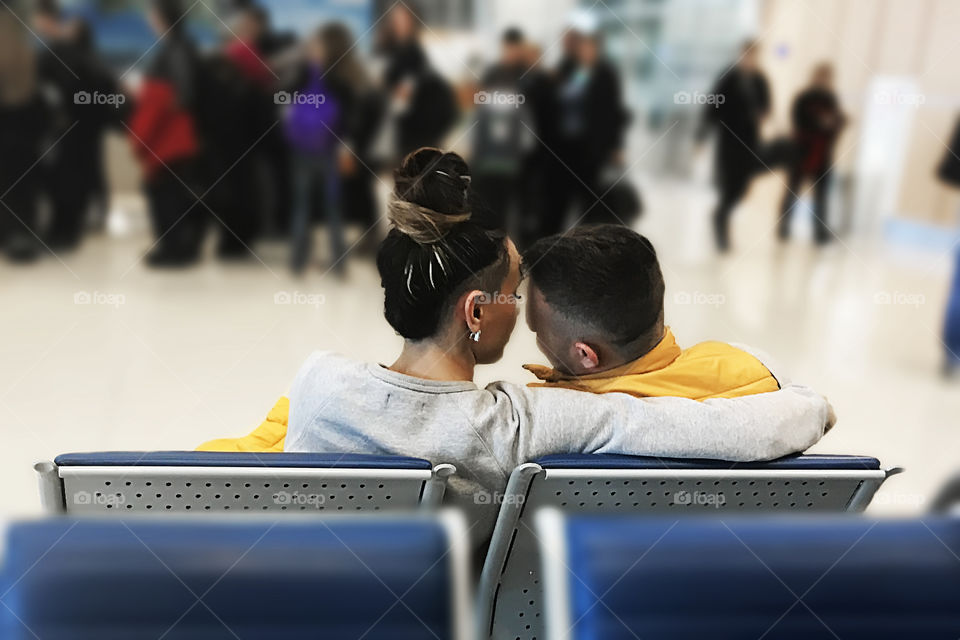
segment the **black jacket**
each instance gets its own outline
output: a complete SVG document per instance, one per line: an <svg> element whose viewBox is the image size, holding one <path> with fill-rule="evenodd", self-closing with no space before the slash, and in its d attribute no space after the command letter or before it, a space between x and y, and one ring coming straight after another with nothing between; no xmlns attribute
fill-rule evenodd
<svg viewBox="0 0 960 640"><path fill-rule="evenodd" d="M397 154L401 157L422 146L439 146L458 116L458 109L452 87L430 66L426 55L418 43L414 41L391 46L387 51L388 63L384 77L384 83L388 90L393 90L402 82L409 79L414 86L407 110L396 120L396 138Z"/></svg>
<svg viewBox="0 0 960 640"><path fill-rule="evenodd" d="M946 183L956 187L960 187L960 119L958 119L953 131L948 148L945 154L938 171L938 177Z"/></svg>
<svg viewBox="0 0 960 640"><path fill-rule="evenodd" d="M718 100L704 106L703 132L712 127L718 134L717 153L717 163L722 172L753 172L758 162L756 157L760 150L760 121L770 110L771 104L769 87L765 76L759 72L748 73L734 67L719 79L712 90L713 96L723 96L722 101Z"/></svg>
<svg viewBox="0 0 960 640"><path fill-rule="evenodd" d="M593 68L577 105L565 104L562 97L563 87L575 72L576 68L568 67L562 70L558 88L561 93L560 107L557 111L559 121L555 126L564 148L580 156L576 162L585 166L599 166L607 162L614 153L623 147L625 131L629 122L629 114L623 105L622 91L619 75L616 69L609 61L599 60ZM574 115L582 125L579 131L571 131L562 119ZM576 114L569 113L570 109L578 110Z"/></svg>

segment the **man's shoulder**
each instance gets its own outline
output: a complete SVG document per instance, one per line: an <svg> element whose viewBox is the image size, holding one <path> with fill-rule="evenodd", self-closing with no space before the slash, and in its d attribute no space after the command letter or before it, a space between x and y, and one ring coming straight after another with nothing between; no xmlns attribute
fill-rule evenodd
<svg viewBox="0 0 960 640"><path fill-rule="evenodd" d="M728 365L732 364L745 371L755 370L761 373L765 372L779 382L781 386L788 382L782 368L773 357L763 351L747 345L717 341L706 341L697 344L683 351L681 358L688 361L705 360L721 361Z"/></svg>

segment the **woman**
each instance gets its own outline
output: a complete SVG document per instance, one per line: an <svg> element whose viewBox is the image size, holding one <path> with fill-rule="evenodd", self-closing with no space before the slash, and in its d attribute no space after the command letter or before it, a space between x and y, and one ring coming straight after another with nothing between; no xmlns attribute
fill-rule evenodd
<svg viewBox="0 0 960 640"><path fill-rule="evenodd" d="M566 60L557 73L555 102L557 106L552 125L555 129L557 154L551 167L538 230L541 238L564 230L571 202L575 202L575 224L600 220L606 221L609 206L598 199L608 191L601 177L612 166L618 167L623 164L624 137L630 116L623 105L621 82L617 70L604 54L602 39L596 31L596 24L578 27L573 47L575 58ZM613 172L619 177L623 171L618 168Z"/></svg>
<svg viewBox="0 0 960 640"><path fill-rule="evenodd" d="M285 117L285 132L288 143L293 151L293 207L291 233L292 248L291 267L295 274L302 274L308 265L312 246L312 208L314 194L319 187L323 195L324 211L331 243L331 268L339 274L343 274L346 249L344 239L341 188L338 165L338 155L343 152L343 122L347 113L342 102L345 92L331 74L337 62L330 51L331 27L322 28L314 34L307 44L306 61L291 86L291 102Z"/></svg>
<svg viewBox="0 0 960 640"><path fill-rule="evenodd" d="M330 353L316 353L307 360L292 385L286 451L333 451L412 455L458 466L447 499L467 512L477 542L488 539L497 512L496 496L504 490L508 474L517 464L554 452L599 452L731 459L770 459L807 448L822 436L830 409L822 397L804 388L786 384L782 391L732 400L641 399L619 394L596 395L561 389L536 389L500 382L479 389L473 382L475 366L499 361L516 321L521 262L512 241L471 214L470 174L466 163L457 155L426 147L408 155L395 173L396 184L387 213L393 226L380 248L377 263L385 296L385 318L405 340L400 356L389 366L360 362Z"/></svg>
<svg viewBox="0 0 960 640"><path fill-rule="evenodd" d="M828 200L835 146L846 120L834 88L834 72L830 63L820 63L814 68L810 85L797 96L792 107L793 140L796 146L796 152L789 167L789 176L778 222L778 236L781 241L789 240L791 215L798 198L798 194L804 182L809 180L813 186L815 242L819 245L827 244L832 236L828 223Z"/></svg>
<svg viewBox="0 0 960 640"><path fill-rule="evenodd" d="M415 8L410 4L399 2L391 7L384 22L384 29L380 34L379 48L387 60L382 81L391 98L391 108L394 118L394 144L397 158L402 158L408 153L422 146L437 145L450 130L457 119L458 111L453 91L449 84L432 66L420 42L421 21Z"/></svg>
<svg viewBox="0 0 960 640"><path fill-rule="evenodd" d="M356 53L356 39L344 24L332 23L323 29L324 43L328 59L337 61L330 69L328 78L336 98L341 103L341 136L343 144L339 148L337 164L341 178L344 218L347 223L359 223L365 231L376 224L379 216L376 187L375 161L372 154L373 142L382 122L385 109L385 103L382 93L374 84L363 62ZM364 236L374 242L367 252L374 253L377 242L376 235L371 233ZM362 241L358 248L367 246Z"/></svg>

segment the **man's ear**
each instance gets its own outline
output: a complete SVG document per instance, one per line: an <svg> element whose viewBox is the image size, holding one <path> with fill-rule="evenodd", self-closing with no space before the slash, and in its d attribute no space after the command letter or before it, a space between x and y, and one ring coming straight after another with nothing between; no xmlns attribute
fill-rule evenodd
<svg viewBox="0 0 960 640"><path fill-rule="evenodd" d="M469 331L474 332L481 329L481 322L483 311L484 292L479 290L473 290L464 294L462 309L464 314L464 319Z"/></svg>
<svg viewBox="0 0 960 640"><path fill-rule="evenodd" d="M580 366L585 370L591 370L596 368L599 364L599 358L595 350L589 345L583 342L578 342L574 344L575 356Z"/></svg>

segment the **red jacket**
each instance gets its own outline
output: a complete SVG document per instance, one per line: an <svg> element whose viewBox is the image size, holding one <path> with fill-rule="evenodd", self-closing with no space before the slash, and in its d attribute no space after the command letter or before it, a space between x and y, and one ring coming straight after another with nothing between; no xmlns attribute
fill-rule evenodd
<svg viewBox="0 0 960 640"><path fill-rule="evenodd" d="M199 152L193 116L178 104L173 86L169 82L153 78L146 78L135 105L129 124L134 154L141 163L147 179L151 179L162 166L180 160L194 157Z"/></svg>

